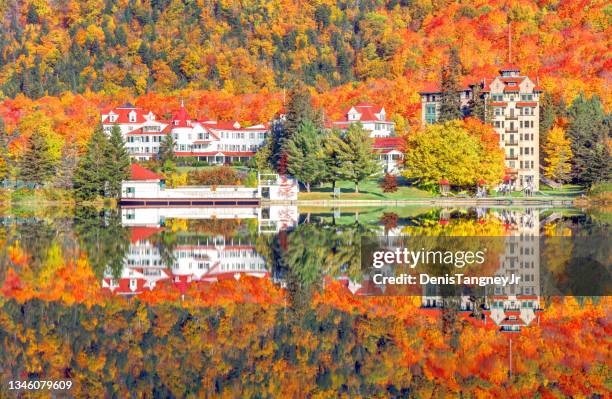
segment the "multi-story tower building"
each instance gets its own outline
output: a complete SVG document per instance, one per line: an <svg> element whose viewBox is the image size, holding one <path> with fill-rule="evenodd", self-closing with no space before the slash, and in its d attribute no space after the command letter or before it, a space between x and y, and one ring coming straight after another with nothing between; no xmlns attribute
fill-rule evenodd
<svg viewBox="0 0 612 399"><path fill-rule="evenodd" d="M462 110L467 111L468 104L474 95L474 89L477 85L492 118L491 122L499 137L500 148L504 148L506 172L504 183L509 184L513 190L521 190L528 187L534 190L539 190L539 107L541 88L531 79L527 76L521 75L518 67L510 65L500 69L500 75L490 79L483 79L478 83L466 85L456 94L460 97ZM437 122L439 116L440 100L442 93L440 88L431 86L420 92L422 108L422 121L423 125Z"/></svg>

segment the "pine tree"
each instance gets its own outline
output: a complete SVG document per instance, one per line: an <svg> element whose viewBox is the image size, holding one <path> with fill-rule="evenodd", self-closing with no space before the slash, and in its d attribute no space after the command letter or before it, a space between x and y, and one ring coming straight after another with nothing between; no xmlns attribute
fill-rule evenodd
<svg viewBox="0 0 612 399"><path fill-rule="evenodd" d="M251 166L259 172L261 173L266 172L271 172L273 168L271 160L272 160L272 142L270 138L265 141L265 142L257 151L252 159Z"/></svg>
<svg viewBox="0 0 612 399"><path fill-rule="evenodd" d="M176 163L175 145L176 145L175 141L172 134L167 134L163 139L160 144L158 158L162 165L169 161Z"/></svg>
<svg viewBox="0 0 612 399"><path fill-rule="evenodd" d="M109 174L107 158L109 142L100 124L94 131L88 143L86 153L80 160L74 178L74 182L75 196L77 200L81 201L94 199L105 194Z"/></svg>
<svg viewBox="0 0 612 399"><path fill-rule="evenodd" d="M545 159L544 174L547 177L558 182L565 182L569 180L571 176L571 159L572 157L571 144L570 140L566 137L565 132L562 128L557 126L551 129L548 134L546 143L544 147Z"/></svg>
<svg viewBox="0 0 612 399"><path fill-rule="evenodd" d="M21 160L19 167L19 177L22 181L39 185L43 185L49 181L54 174L56 167L55 162L49 150L49 146L45 137L36 129L28 139L27 148Z"/></svg>
<svg viewBox="0 0 612 399"><path fill-rule="evenodd" d="M355 185L355 193L359 192L359 183L365 179L376 175L382 167L372 149L372 140L361 124L356 124L351 124L342 138L342 142L335 142L339 146L335 149L338 153L338 158L341 163L341 166L338 172L341 177L347 180L352 181Z"/></svg>
<svg viewBox="0 0 612 399"><path fill-rule="evenodd" d="M337 181L341 179L340 172L342 165L342 161L338 150L343 144L343 140L341 132L335 128L325 136L322 142L324 157L324 162L325 166L323 172L322 181L328 182L332 182L332 187L335 191Z"/></svg>
<svg viewBox="0 0 612 399"><path fill-rule="evenodd" d="M322 113L313 107L311 94L307 87L299 83L291 92L289 101L287 105L285 120L283 124L284 136L285 141L291 138L293 134L295 134L304 122L309 121L313 123L315 127L319 129L323 127L323 120Z"/></svg>
<svg viewBox="0 0 612 399"><path fill-rule="evenodd" d="M114 198L119 198L121 195L121 183L129 178L130 157L127 152L120 128L116 124L112 128L107 150L107 165L108 175L107 196Z"/></svg>
<svg viewBox="0 0 612 399"><path fill-rule="evenodd" d="M598 149L601 146L605 147L605 140L609 138L609 127L605 121L606 116L599 98L595 96L587 98L582 94L575 99L568 111L569 120L570 120L567 133L572 143L572 151L574 158L573 176L575 181L585 183L589 183L599 179L597 176L593 175L594 171L593 167L595 162L599 162L605 158L605 153Z"/></svg>
<svg viewBox="0 0 612 399"><path fill-rule="evenodd" d="M472 87L472 97L468 104L468 112L469 116L477 118L484 123L490 123L492 119L492 107L487 107L485 99L483 96L481 85L477 84Z"/></svg>
<svg viewBox="0 0 612 399"><path fill-rule="evenodd" d="M440 100L439 117L438 122L442 123L448 121L462 118L463 114L461 110L461 104L459 94L460 87L459 82L461 71L461 64L458 56L458 52L456 48L452 48L450 54L449 63L443 66L441 73L441 86L442 92Z"/></svg>
<svg viewBox="0 0 612 399"><path fill-rule="evenodd" d="M320 180L325 166L323 158L323 151L321 141L321 136L319 132L311 121L305 120L300 126L298 130L289 140L286 145L287 163L287 168L290 174L297 178L306 188L307 192L310 192L310 185Z"/></svg>
<svg viewBox="0 0 612 399"><path fill-rule="evenodd" d="M557 121L564 116L565 106L562 99L558 105L549 93L543 93L541 97L539 118L540 128L540 143L545 144L547 141L547 134L553 127L556 121ZM544 146L540 145L540 159L544 159L546 155L544 152Z"/></svg>

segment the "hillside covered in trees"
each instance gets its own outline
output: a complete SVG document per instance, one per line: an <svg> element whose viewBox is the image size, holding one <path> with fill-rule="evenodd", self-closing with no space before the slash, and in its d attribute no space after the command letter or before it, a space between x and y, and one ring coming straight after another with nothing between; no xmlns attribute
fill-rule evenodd
<svg viewBox="0 0 612 399"><path fill-rule="evenodd" d="M139 95L152 91L165 93L180 89L203 90L222 90L230 95L263 91L275 93L299 79L322 93L341 87L334 97L355 87L347 83L366 81L384 91L403 91L401 99L416 102L414 90L425 81L435 80L451 45L458 46L464 74L474 78L490 76L507 60L508 48L507 40L508 24L512 25L513 59L525 72L539 79L546 91L562 94L570 101L581 90L604 94L610 66L609 48L610 8L606 1L528 0L499 2L483 0L458 1L442 0L321 0L308 2L257 0L247 2L227 0L24 0L7 0L0 5L0 87L2 96L14 97L21 92L32 99L67 91L82 93L88 91L109 95L124 93Z"/></svg>

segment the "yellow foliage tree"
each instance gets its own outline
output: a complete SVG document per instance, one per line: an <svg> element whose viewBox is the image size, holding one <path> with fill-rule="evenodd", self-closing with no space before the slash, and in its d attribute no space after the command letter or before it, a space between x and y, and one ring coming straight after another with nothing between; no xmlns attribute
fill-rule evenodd
<svg viewBox="0 0 612 399"><path fill-rule="evenodd" d="M545 157L544 161L545 161L544 173L546 177L559 182L564 182L569 181L571 169L571 161L573 154L570 146L572 142L567 137L564 130L558 126L554 126L549 132L547 136L547 141L544 148Z"/></svg>

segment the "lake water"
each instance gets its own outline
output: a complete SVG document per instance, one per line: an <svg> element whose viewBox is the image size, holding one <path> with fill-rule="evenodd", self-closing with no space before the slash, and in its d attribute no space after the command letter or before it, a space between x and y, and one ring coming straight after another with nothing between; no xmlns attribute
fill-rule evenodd
<svg viewBox="0 0 612 399"><path fill-rule="evenodd" d="M587 211L571 208L440 208L420 207L335 209L276 206L261 208L195 209L43 209L6 213L0 217L0 391L8 390L8 380L71 380L71 390L57 392L59 396L122 397L441 397L472 396L527 397L535 393L568 396L609 393L610 352L601 349L610 345L609 289L610 255L608 237L610 214L599 208ZM407 237L499 237L503 243L493 258L491 275L513 267L528 283L517 292L489 292L486 298L463 294L450 299L425 286L403 292L373 282L362 262L362 237L392 238ZM545 246L558 240L558 247Z"/></svg>

